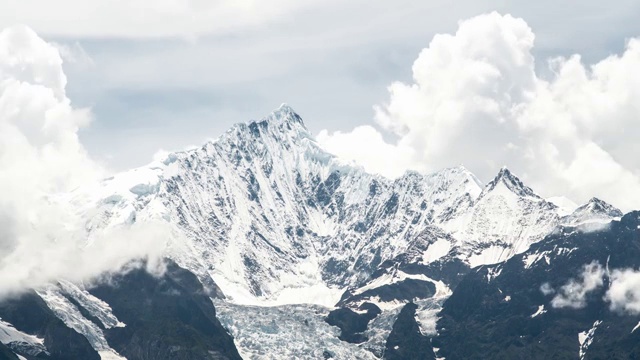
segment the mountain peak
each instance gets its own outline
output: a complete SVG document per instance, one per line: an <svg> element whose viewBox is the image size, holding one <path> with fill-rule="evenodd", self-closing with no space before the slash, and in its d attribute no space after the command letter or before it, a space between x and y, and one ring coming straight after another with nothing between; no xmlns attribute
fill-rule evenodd
<svg viewBox="0 0 640 360"><path fill-rule="evenodd" d="M578 208L584 210L589 211L595 213L599 213L614 217L619 217L623 215L621 211L612 205L596 197L592 197L587 203Z"/></svg>
<svg viewBox="0 0 640 360"><path fill-rule="evenodd" d="M276 122L290 122L299 124L305 127L302 118L296 113L292 107L285 103L282 103L278 108L272 111L269 115L262 119L264 121L271 122L269 123Z"/></svg>
<svg viewBox="0 0 640 360"><path fill-rule="evenodd" d="M508 189L514 193L519 196L532 197L539 198L539 196L530 188L523 184L523 182L516 176L504 165L493 180L487 184L484 191L485 193L493 190L501 183L505 185Z"/></svg>
<svg viewBox="0 0 640 360"><path fill-rule="evenodd" d="M479 195L484 185L471 171L461 164L455 167L445 169L441 171L442 173L455 174L465 177L470 183L474 184L478 189L476 194L475 192L475 198Z"/></svg>
<svg viewBox="0 0 640 360"><path fill-rule="evenodd" d="M604 222L608 222L613 219L622 217L623 213L615 207L600 199L593 197L586 203L580 206L571 214L563 217L563 223L570 226L576 226L580 224L592 222L600 223Z"/></svg>
<svg viewBox="0 0 640 360"><path fill-rule="evenodd" d="M512 173L507 167L508 166L502 166L497 175L497 177L516 177Z"/></svg>
<svg viewBox="0 0 640 360"><path fill-rule="evenodd" d="M588 204L595 204L600 205L604 204L605 205L609 205L610 207L610 204L609 204L603 200L600 199L596 197L592 197L587 203Z"/></svg>

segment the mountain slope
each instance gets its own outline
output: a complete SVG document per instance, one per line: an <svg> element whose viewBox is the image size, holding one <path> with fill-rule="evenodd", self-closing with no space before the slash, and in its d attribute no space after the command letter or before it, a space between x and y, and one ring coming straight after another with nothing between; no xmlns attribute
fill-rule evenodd
<svg viewBox="0 0 640 360"><path fill-rule="evenodd" d="M462 359L470 357L504 359L518 358L523 359L572 358L597 359L622 359L637 358L640 354L640 333L635 330L640 318L639 314L616 311L608 300L606 294L616 280L615 271L628 268L637 269L640 255L640 213L634 211L599 232L567 228L534 245L525 253L515 256L503 264L480 267L469 274L458 286L451 297L445 303L438 326L439 335L434 341L435 346L441 348L440 354L449 359ZM629 293L627 301L634 301L633 293Z"/></svg>

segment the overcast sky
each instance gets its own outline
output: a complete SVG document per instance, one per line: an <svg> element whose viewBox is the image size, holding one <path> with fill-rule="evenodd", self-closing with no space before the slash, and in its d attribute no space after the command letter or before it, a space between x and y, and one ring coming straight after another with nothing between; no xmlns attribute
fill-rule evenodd
<svg viewBox="0 0 640 360"><path fill-rule="evenodd" d="M407 168L428 171L463 163L485 181L507 164L547 197L565 192L579 202L592 193L613 201L625 197L606 189L616 184L609 179L575 182L594 171L583 164L598 156L617 178L627 179L621 186L635 189L640 173L638 162L624 153L638 150L633 132L617 139L624 145L607 147L614 140L592 136L601 128L574 126L581 139L550 139L558 130L548 124L554 134L532 136L527 121L540 118L567 103L553 86L562 83L548 65L548 59L580 54L584 70L613 54L623 55L628 40L640 35L640 2L634 0L608 1L455 1L390 1L202 0L63 1L11 0L0 2L0 28L24 23L61 50L67 77L66 95L76 107L91 107L94 122L80 131L80 140L91 156L116 171L148 163L157 150L180 150L218 136L234 123L260 118L285 101L302 115L308 128L339 155L362 162L368 169L393 176ZM470 58L496 65L507 57L523 68L497 66L500 80L513 76L497 98L508 97L510 115L499 121L519 123L517 128L501 131L473 112L464 114L466 121L440 120L432 111L443 104L422 105L440 97L477 99L478 93L439 93L431 87L452 82L467 83L441 62L442 51L430 46L436 34L452 34L441 42L461 58L450 61L464 67ZM365 146L377 138L388 153L407 160L384 168ZM516 106L513 97L541 97L552 93L550 103L529 105L525 120L510 113ZM550 161L521 138L533 139L567 155ZM630 109L619 126L630 128L637 109ZM343 145L362 142L367 159ZM492 53L465 53L470 44L478 44ZM505 144L519 150L520 155L499 156ZM435 123L458 131L453 135L440 133ZM603 125L611 113L594 111ZM561 174L549 180L539 174L551 171ZM418 89L409 101L400 92ZM494 18L474 18L494 11L500 13ZM505 20L506 14L522 19L522 23ZM625 94L640 85L626 83ZM503 39L507 53L493 40ZM430 71L452 75L434 78ZM520 64L520 55L533 57ZM573 144L569 150L561 148L567 141ZM473 132L472 140L459 134ZM436 138L448 144L434 146ZM548 85L534 85L548 80ZM388 88L395 83L395 93ZM501 146L487 146L488 141Z"/></svg>

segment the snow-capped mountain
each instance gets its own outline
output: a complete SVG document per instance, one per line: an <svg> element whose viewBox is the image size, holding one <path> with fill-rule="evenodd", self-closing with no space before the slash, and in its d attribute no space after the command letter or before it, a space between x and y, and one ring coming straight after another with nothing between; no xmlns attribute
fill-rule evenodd
<svg viewBox="0 0 640 360"><path fill-rule="evenodd" d="M94 207L86 211L90 233L122 223L152 219L167 220L186 240L188 249L180 248L171 255L177 262L204 278L212 278L232 300L240 302L262 297L275 302L286 302L287 291L303 288L329 294L328 287L336 289L334 296L340 296L340 289L363 282L380 263L406 251L410 242L428 226L451 221L471 206L482 190L476 178L463 167L448 169L432 175L409 173L394 181L364 172L361 168L345 164L319 147L296 113L285 105L263 120L235 126L219 138L195 150L170 154L164 161L105 180L98 189L90 187L74 195L74 202L81 203L95 194L102 194L92 199Z"/></svg>
<svg viewBox="0 0 640 360"><path fill-rule="evenodd" d="M587 203L575 209L573 213L562 218L562 223L571 226L576 226L587 223L607 223L614 219L620 219L624 214L618 209L602 200L595 198L591 198Z"/></svg>
<svg viewBox="0 0 640 360"><path fill-rule="evenodd" d="M68 205L82 218L89 245L111 229L152 222L165 225L171 234L166 255L175 271L161 279L148 279L138 272L121 279L122 287L101 285L94 289L63 281L29 294L46 316L58 318L56 326L69 328L86 338L77 348L92 348L104 359L158 354L151 338L144 338L144 330L156 333L158 326L149 315L122 298L146 298L168 313L164 320L175 326L185 313L207 319L189 339L216 333L221 339L189 354L217 353L216 358L237 358L237 350L230 348L230 338L220 332L222 322L234 339L240 355L252 358L270 358L279 353L298 357L300 353L283 347L302 321L308 331L298 350L315 347L320 340L326 347L309 350L309 354L343 358L393 357L405 337L402 329L420 329L414 340L420 343L435 335L439 310L471 268L508 261L563 226L602 224L621 217L620 211L596 198L570 212L540 197L505 167L485 186L462 165L430 174L409 172L394 180L368 173L356 165L345 163L320 147L293 109L284 105L262 120L238 124L218 138L192 150L168 154L147 166L121 173L57 198ZM14 322L0 322L6 334L0 342L12 345L27 338L30 349L55 354L48 347L53 341L41 327L17 328L24 323L18 316ZM261 315L268 324L250 324L251 317L240 315L244 312ZM166 299L165 283L181 299L177 305ZM193 314L183 304L194 302L205 315ZM13 308L0 306L0 317L14 315ZM203 304L203 292L215 300L217 316L212 304ZM145 322L137 322L133 310L144 313ZM260 306L277 306L264 311Z"/></svg>
<svg viewBox="0 0 640 360"><path fill-rule="evenodd" d="M178 263L194 272L202 279L213 279L232 301L284 303L297 288L313 296L325 295L328 305L338 297L342 289L363 284L381 263L406 252L417 237L428 228L436 226L452 235L453 242L442 247L456 248L459 255L472 266L502 261L527 249L530 244L540 240L561 222L557 207L541 198L504 167L490 183L483 187L476 177L462 166L427 175L410 172L393 181L366 172L362 168L346 164L322 149L304 125L303 120L289 107L284 105L264 119L246 124L238 124L217 139L197 149L170 154L162 161L105 180L98 188L90 187L74 195L74 202L87 204L87 198L92 198L92 206L84 209L90 233L116 224L153 219L168 221L185 240L171 255ZM590 208L584 213L575 213L578 218L589 217Z"/></svg>

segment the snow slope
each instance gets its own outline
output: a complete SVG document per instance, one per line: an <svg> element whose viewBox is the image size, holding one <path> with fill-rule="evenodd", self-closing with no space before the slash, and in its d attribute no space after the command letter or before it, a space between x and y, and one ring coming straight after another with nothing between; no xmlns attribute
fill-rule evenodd
<svg viewBox="0 0 640 360"><path fill-rule="evenodd" d="M7 345L11 348L16 348L21 350L25 353L31 355L36 356L41 353L48 354L47 350L44 344L44 340L33 335L27 334L18 330L12 325L10 323L3 321L0 317L0 343Z"/></svg>

